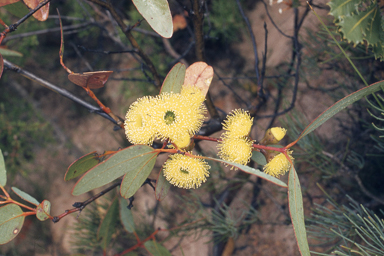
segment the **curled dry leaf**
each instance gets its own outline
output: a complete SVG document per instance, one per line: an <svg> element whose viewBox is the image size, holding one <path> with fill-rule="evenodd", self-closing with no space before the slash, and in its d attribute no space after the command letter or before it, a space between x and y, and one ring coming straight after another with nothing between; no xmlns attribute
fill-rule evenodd
<svg viewBox="0 0 384 256"><path fill-rule="evenodd" d="M50 3L49 2L41 8L36 12L33 15L36 19L40 21L44 21L48 18L49 12L49 7ZM35 9L43 0L23 0L26 5L31 9Z"/></svg>
<svg viewBox="0 0 384 256"><path fill-rule="evenodd" d="M18 2L20 0L1 0L0 3L0 7L11 4Z"/></svg>
<svg viewBox="0 0 384 256"><path fill-rule="evenodd" d="M110 75L114 71L97 71L95 72L86 72L81 74L77 73L73 73L68 75L68 79L75 84L80 86L83 87L88 87L89 89L93 89L102 88L107 81Z"/></svg>
<svg viewBox="0 0 384 256"><path fill-rule="evenodd" d="M209 87L213 78L214 73L212 67L208 65L204 62L196 62L187 68L186 71L184 82L185 85L192 85L196 86L200 89L201 89L203 94L206 95L209 89Z"/></svg>
<svg viewBox="0 0 384 256"><path fill-rule="evenodd" d="M181 14L176 14L173 18L173 32L176 32L174 31L185 29L187 26L187 22L184 16L180 15Z"/></svg>

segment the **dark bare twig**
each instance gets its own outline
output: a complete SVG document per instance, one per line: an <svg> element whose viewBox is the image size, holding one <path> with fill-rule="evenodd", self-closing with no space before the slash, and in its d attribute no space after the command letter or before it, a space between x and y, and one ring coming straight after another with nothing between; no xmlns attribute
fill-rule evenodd
<svg viewBox="0 0 384 256"><path fill-rule="evenodd" d="M254 67L257 79L257 83L259 87L262 85L262 79L260 78L259 65L259 61L258 57L256 40L250 23L249 20L245 14L243 10L239 0L236 0L236 2L238 6L238 8L245 22L249 33L251 37L251 41L252 43L255 61Z"/></svg>
<svg viewBox="0 0 384 256"><path fill-rule="evenodd" d="M107 119L117 125L117 124L109 115L102 111L102 109L91 104L77 97L71 93L66 90L59 87L39 77L38 77L31 73L17 66L5 59L4 60L4 67L5 67L10 70L20 74L29 79L36 82L49 89L67 98L84 107L90 111L92 113L94 113L99 115Z"/></svg>
<svg viewBox="0 0 384 256"><path fill-rule="evenodd" d="M45 0L41 2L40 2L36 8L32 10L26 15L18 21L10 26L9 27L9 32L12 32L16 30L19 25L20 25L36 12L51 1L52 0Z"/></svg>
<svg viewBox="0 0 384 256"><path fill-rule="evenodd" d="M100 197L104 195L113 189L121 184L121 182L117 182L106 189L102 191L96 195L91 197L83 202L76 202L71 206L75 207L75 208L68 210L58 216L53 217L52 221L55 223L56 223L66 216L72 213L77 212L81 212L86 206Z"/></svg>
<svg viewBox="0 0 384 256"><path fill-rule="evenodd" d="M60 28L58 26L57 28L53 28L35 31L18 34L16 35L8 36L2 41L5 43L11 40L18 39L35 35L39 35L49 33L55 32L59 32L60 30ZM92 22L85 22L85 23L73 25L65 26L63 26L63 31L74 31L75 33L75 30L88 27L90 25L92 25Z"/></svg>
<svg viewBox="0 0 384 256"><path fill-rule="evenodd" d="M137 51L139 55L144 61L145 63L148 67L153 76L154 83L156 87L160 88L160 87L162 83L159 75L158 74L156 69L152 62L149 58L144 52L139 45L136 40L133 36L128 30L127 32L127 27L124 23L122 18L120 16L116 11L112 4L99 0L88 0L91 2L99 5L100 6L105 8L110 11L110 12L113 17L132 45Z"/></svg>

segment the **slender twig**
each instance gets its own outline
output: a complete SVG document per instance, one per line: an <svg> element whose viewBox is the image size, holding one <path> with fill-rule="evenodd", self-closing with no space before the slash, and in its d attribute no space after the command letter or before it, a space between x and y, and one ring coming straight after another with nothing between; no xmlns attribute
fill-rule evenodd
<svg viewBox="0 0 384 256"><path fill-rule="evenodd" d="M58 216L53 217L52 221L55 223L56 223L62 219L64 217L72 213L80 211L81 212L86 206L100 197L104 195L113 189L121 184L121 182L118 182L113 184L99 193L94 196L91 197L83 202L76 202L71 206L75 207L75 208L68 210Z"/></svg>
<svg viewBox="0 0 384 256"><path fill-rule="evenodd" d="M127 26L124 24L123 20L120 16L116 11L112 4L98 0L89 0L89 1L99 5L106 8L107 9L111 12L111 14L131 44L137 51L139 55L144 61L145 63L148 67L153 76L154 83L156 87L160 88L161 84L161 80L159 76L155 67L150 59L147 54L145 54L141 47L139 45L136 40L133 36L130 31L127 30Z"/></svg>
<svg viewBox="0 0 384 256"><path fill-rule="evenodd" d="M5 59L4 60L4 66L10 70L20 74L29 79L36 82L49 89L67 98L88 109L91 113L95 113L107 119L117 125L116 121L107 114L100 108L93 105L77 97L71 93L66 90L59 87L23 69L17 66Z"/></svg>
<svg viewBox="0 0 384 256"><path fill-rule="evenodd" d="M251 41L252 43L255 61L254 67L257 79L257 83L259 87L263 84L262 83L260 76L259 67L259 61L258 57L256 40L254 34L252 30L252 27L249 21L249 20L245 14L239 0L236 0L236 2L238 6L238 8L247 26L248 31L251 37Z"/></svg>
<svg viewBox="0 0 384 256"><path fill-rule="evenodd" d="M52 28L48 29L40 30L29 32L8 36L3 40L3 43L5 43L11 40L18 39L35 35L39 35L49 33L55 32L59 32L60 30L60 28L58 27L56 28ZM90 22L85 22L85 23L73 25L65 26L63 26L63 31L71 31L77 29L84 28L94 23Z"/></svg>

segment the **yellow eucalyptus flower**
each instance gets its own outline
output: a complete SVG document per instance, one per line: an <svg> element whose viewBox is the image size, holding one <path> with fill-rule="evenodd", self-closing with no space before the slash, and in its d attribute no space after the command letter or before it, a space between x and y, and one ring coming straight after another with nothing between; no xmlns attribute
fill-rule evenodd
<svg viewBox="0 0 384 256"><path fill-rule="evenodd" d="M223 124L223 129L227 131L223 135L230 138L239 138L244 137L249 135L253 122L253 118L251 118L248 112L241 109L237 109L235 110L229 114Z"/></svg>
<svg viewBox="0 0 384 256"><path fill-rule="evenodd" d="M273 127L272 129L271 127L271 132L277 141L280 141L285 135L287 131L285 128L277 127Z"/></svg>
<svg viewBox="0 0 384 256"><path fill-rule="evenodd" d="M219 157L224 160L240 164L245 165L249 162L252 154L252 149L253 141L246 137L242 138L223 137L221 141L220 140L217 146L219 151L218 154Z"/></svg>
<svg viewBox="0 0 384 256"><path fill-rule="evenodd" d="M201 103L198 105L193 102L187 101L180 94L166 93L162 93L156 98L157 102L152 111L151 116L153 123L157 130L156 137L160 139L164 139L169 138L172 142L184 140L186 132L192 137L201 127L204 119L205 108Z"/></svg>
<svg viewBox="0 0 384 256"><path fill-rule="evenodd" d="M275 177L279 177L279 176L284 174L288 171L290 170L291 165L289 161L283 153L279 153L281 154L276 155L272 160L263 167L265 173ZM288 155L292 161L294 159L291 155L293 151L287 151Z"/></svg>
<svg viewBox="0 0 384 256"><path fill-rule="evenodd" d="M151 120L151 112L153 108L156 103L156 99L149 97L145 96L145 97L140 98L130 106L125 118L124 127L127 138L132 144L146 144L150 145L152 144L156 134L155 126L152 125Z"/></svg>
<svg viewBox="0 0 384 256"><path fill-rule="evenodd" d="M199 88L195 86L185 85L183 85L182 88L181 92L181 96L187 101L189 105L196 105L193 107L200 107L201 103L203 103L205 99L205 96L204 96Z"/></svg>
<svg viewBox="0 0 384 256"><path fill-rule="evenodd" d="M173 185L178 187L187 189L200 187L202 183L206 181L206 179L209 175L209 171L208 171L210 167L205 160L198 158L191 157L181 154L172 154L163 165L163 173L166 179Z"/></svg>

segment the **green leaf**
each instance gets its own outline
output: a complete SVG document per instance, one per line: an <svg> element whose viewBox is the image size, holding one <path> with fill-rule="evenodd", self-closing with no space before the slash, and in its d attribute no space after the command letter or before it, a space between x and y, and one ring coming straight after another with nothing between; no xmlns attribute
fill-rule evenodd
<svg viewBox="0 0 384 256"><path fill-rule="evenodd" d="M265 156L260 152L258 151L253 151L252 154L251 159L255 162L260 165L266 165L267 163Z"/></svg>
<svg viewBox="0 0 384 256"><path fill-rule="evenodd" d="M133 217L132 212L129 208L128 210L128 204L125 198L120 198L120 219L123 225L123 226L127 232L132 233L135 231L135 225Z"/></svg>
<svg viewBox="0 0 384 256"><path fill-rule="evenodd" d="M154 153L150 155L146 155L146 160L140 168L133 168L128 172L125 175L120 186L120 190L121 196L122 196L127 199L133 196L136 192L142 185L145 181L151 172L155 164L157 156L157 153Z"/></svg>
<svg viewBox="0 0 384 256"><path fill-rule="evenodd" d="M116 225L118 220L119 204L117 197L112 203L99 227L97 234L97 240L101 239L101 245L104 250L106 249L110 242L112 238L112 236L116 229Z"/></svg>
<svg viewBox="0 0 384 256"><path fill-rule="evenodd" d="M379 90L381 86L384 86L384 80L370 85L359 90L349 95L338 101L326 110L321 114L309 125L305 128L298 138L297 141L313 131L343 109L362 98Z"/></svg>
<svg viewBox="0 0 384 256"><path fill-rule="evenodd" d="M170 38L173 33L173 25L172 18L167 0L132 0L134 4L139 12L146 20L152 28L155 31L162 36L166 38Z"/></svg>
<svg viewBox="0 0 384 256"><path fill-rule="evenodd" d="M3 156L1 149L0 150L0 184L3 188L6 184L7 178L6 173L5 164Z"/></svg>
<svg viewBox="0 0 384 256"><path fill-rule="evenodd" d="M4 10L5 9L12 14L20 18L24 17L25 15L29 13L29 10L27 6L21 1L8 5L4 6Z"/></svg>
<svg viewBox="0 0 384 256"><path fill-rule="evenodd" d="M0 244L4 244L10 241L16 237L19 234L24 222L25 216L22 215L23 213L22 209L17 205L13 204L8 204L0 208Z"/></svg>
<svg viewBox="0 0 384 256"><path fill-rule="evenodd" d="M288 188L288 193L289 207L291 218L292 223L294 230L295 235L297 242L301 255L310 255L305 226L304 217L303 202L300 184L299 179L293 165L289 173Z"/></svg>
<svg viewBox="0 0 384 256"><path fill-rule="evenodd" d="M100 161L99 155L95 151L81 157L74 162L69 166L64 178L65 181L68 181L77 177L83 174L98 164Z"/></svg>
<svg viewBox="0 0 384 256"><path fill-rule="evenodd" d="M357 12L358 6L361 2L360 0L333 0L328 3L330 7L330 12L329 14L334 16L337 20L343 17L348 15L352 15L353 13Z"/></svg>
<svg viewBox="0 0 384 256"><path fill-rule="evenodd" d="M171 253L163 246L155 241L151 240L148 241L143 244L150 254L151 253L152 255L161 256L171 256Z"/></svg>
<svg viewBox="0 0 384 256"><path fill-rule="evenodd" d="M340 26L340 30L343 34L344 38L351 42L351 41L355 44L361 43L365 40L369 45L375 45L381 42L380 37L380 33L383 33L381 29L381 19L379 7L376 2L370 5L365 11L362 11L355 15L346 16L341 18L339 24L336 24Z"/></svg>
<svg viewBox="0 0 384 256"><path fill-rule="evenodd" d="M166 179L163 174L163 170L162 169L159 173L159 175L156 183L155 196L158 201L162 201L167 195L171 186L171 185Z"/></svg>
<svg viewBox="0 0 384 256"><path fill-rule="evenodd" d="M109 158L100 163L90 170L84 174L82 178L78 180L72 192L73 195L79 195L87 192L93 189L103 186L129 172L137 172L145 167L148 163L148 161L155 157L159 153L153 151L153 148L145 145L135 145L119 151Z"/></svg>
<svg viewBox="0 0 384 256"><path fill-rule="evenodd" d="M40 204L36 199L27 193L22 191L19 189L15 187L10 188L12 189L14 193L18 195L19 197L28 202L37 206Z"/></svg>
<svg viewBox="0 0 384 256"><path fill-rule="evenodd" d="M22 57L23 55L19 52L13 50L2 48L0 48L0 54L4 55L5 56L9 56Z"/></svg>
<svg viewBox="0 0 384 256"><path fill-rule="evenodd" d="M36 216L40 221L44 221L48 219L49 219L50 215L51 203L47 200L45 200L41 203L40 203L36 209Z"/></svg>
<svg viewBox="0 0 384 256"><path fill-rule="evenodd" d="M160 91L160 94L164 92L172 93L179 93L181 92L182 84L183 86L186 70L185 64L180 63L175 64L173 67L167 75L164 81Z"/></svg>
<svg viewBox="0 0 384 256"><path fill-rule="evenodd" d="M236 167L241 170L247 173L258 176L259 177L275 184L276 185L287 188L286 187L288 186L284 182L257 169L251 168L251 167L238 164L234 163L219 159L207 157L205 159L211 160L224 163L224 164Z"/></svg>

